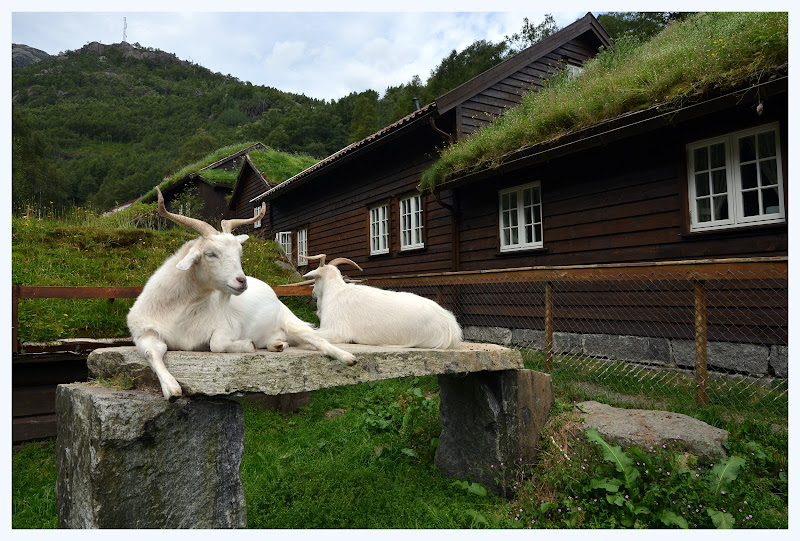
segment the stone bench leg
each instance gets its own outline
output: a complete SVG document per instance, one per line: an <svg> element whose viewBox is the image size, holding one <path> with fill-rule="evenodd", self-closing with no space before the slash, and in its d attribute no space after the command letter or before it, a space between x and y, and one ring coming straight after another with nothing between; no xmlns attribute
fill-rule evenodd
<svg viewBox="0 0 800 541"><path fill-rule="evenodd" d="M529 370L508 370L495 372L479 372L463 375L439 375L441 435L435 457L435 464L441 473L449 477L472 480L481 483L497 495L508 495L511 472L509 465L515 463L529 464L535 456L539 434L547 420L554 401L551 375Z"/></svg>
<svg viewBox="0 0 800 541"><path fill-rule="evenodd" d="M239 469L244 447L244 420L242 406L232 401L182 398L170 403L160 395L141 391L120 391L80 384L58 385L56 400L57 424L57 485L56 490L59 526L65 528L246 528L246 507Z"/></svg>

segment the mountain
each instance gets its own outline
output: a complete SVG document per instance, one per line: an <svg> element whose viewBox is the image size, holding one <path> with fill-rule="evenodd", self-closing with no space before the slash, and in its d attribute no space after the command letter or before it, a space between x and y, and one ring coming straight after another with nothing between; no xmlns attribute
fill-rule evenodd
<svg viewBox="0 0 800 541"><path fill-rule="evenodd" d="M433 70L425 84L416 75L409 83L387 88L382 98L374 89L329 101L316 99L238 80L156 49L124 42L108 45L92 42L77 50L52 56L25 45L13 45L11 54L20 59L12 70L12 196L15 210L24 211L27 205L61 207L88 206L99 212L142 195L166 177L219 147L257 140L276 150L323 158L413 112L415 98L425 104L505 59L508 45L478 40L458 54L454 51Z"/></svg>
<svg viewBox="0 0 800 541"><path fill-rule="evenodd" d="M12 43L12 68L20 67L28 65L49 57L50 55L44 51L25 45Z"/></svg>

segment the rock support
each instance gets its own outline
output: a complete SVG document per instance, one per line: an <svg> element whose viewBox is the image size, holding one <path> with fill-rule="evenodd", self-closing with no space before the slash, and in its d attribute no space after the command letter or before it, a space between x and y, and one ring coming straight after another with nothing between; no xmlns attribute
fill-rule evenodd
<svg viewBox="0 0 800 541"><path fill-rule="evenodd" d="M169 403L162 395L139 390L121 391L82 384L58 385L56 400L57 422L57 480L56 491L59 528L242 528L246 526L246 508L239 470L244 447L244 422L241 405L229 400L195 400L184 398Z"/></svg>
<svg viewBox="0 0 800 541"><path fill-rule="evenodd" d="M554 401L552 382L550 375L530 370L509 370L498 372L479 372L460 376L442 375L438 377L440 389L440 416L442 429L435 457L435 463L438 470L445 475L458 478L469 478L484 485L498 495L505 496L510 493L516 466L530 464L534 459L539 435L547 420Z"/></svg>

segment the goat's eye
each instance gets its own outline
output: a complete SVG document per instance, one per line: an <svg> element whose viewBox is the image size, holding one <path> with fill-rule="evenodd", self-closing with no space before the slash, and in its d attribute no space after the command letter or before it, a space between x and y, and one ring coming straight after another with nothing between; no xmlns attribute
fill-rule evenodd
<svg viewBox="0 0 800 541"><path fill-rule="evenodd" d="M218 257L216 253L212 252L208 252L204 255L208 258L211 259L216 258Z"/></svg>

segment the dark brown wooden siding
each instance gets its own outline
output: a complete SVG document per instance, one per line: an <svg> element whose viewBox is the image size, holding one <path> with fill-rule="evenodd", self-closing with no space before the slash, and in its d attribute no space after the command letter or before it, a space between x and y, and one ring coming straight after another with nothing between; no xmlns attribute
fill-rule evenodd
<svg viewBox="0 0 800 541"><path fill-rule="evenodd" d="M441 139L429 126L423 126L404 144L389 144L363 158L337 168L322 180L313 180L272 202L273 231L295 231L304 227L308 227L308 250L310 255L325 253L329 259L336 257L349 257L364 268L364 273L348 271L351 276L376 276L415 272L434 272L450 270L452 265L451 232L450 214L429 195L423 196L425 223L425 248L401 252L399 242L398 205L399 199L417 192L421 172L433 163L433 148ZM369 256L368 208L382 203L388 203L390 211L390 254Z"/></svg>
<svg viewBox="0 0 800 541"><path fill-rule="evenodd" d="M546 79L553 75L556 71L564 69L568 65L582 66L585 61L596 53L586 42L577 38L525 66L459 105L457 111L459 126L459 137L463 138L477 131L483 126L490 124L499 116L520 103L523 95L532 91L537 91L543 87Z"/></svg>
<svg viewBox="0 0 800 541"><path fill-rule="evenodd" d="M737 228L700 234L689 233L684 221L687 203L684 186L686 182L685 149L687 143L713 135L721 135L783 118L785 123L785 108L773 102L773 113L760 118L753 114L745 116L726 113L675 128L667 127L652 133L554 160L462 188L457 190L460 238L460 271L545 265L575 265L734 257L787 256L788 234L786 225ZM510 253L500 253L498 233L498 190L541 180L543 208L543 249ZM781 137L785 190L788 195L788 149L785 134Z"/></svg>
<svg viewBox="0 0 800 541"><path fill-rule="evenodd" d="M231 211L231 218L242 219L248 219L253 217L253 209L255 205L249 202L254 198L262 194L268 189L268 185L264 181L249 165L245 164L244 169L238 183L231 206L235 210ZM237 229L237 233L250 234L254 234L266 238L271 238L274 236L270 225L270 204L267 202L267 212L262 222L262 227L254 229L253 225L247 225Z"/></svg>

